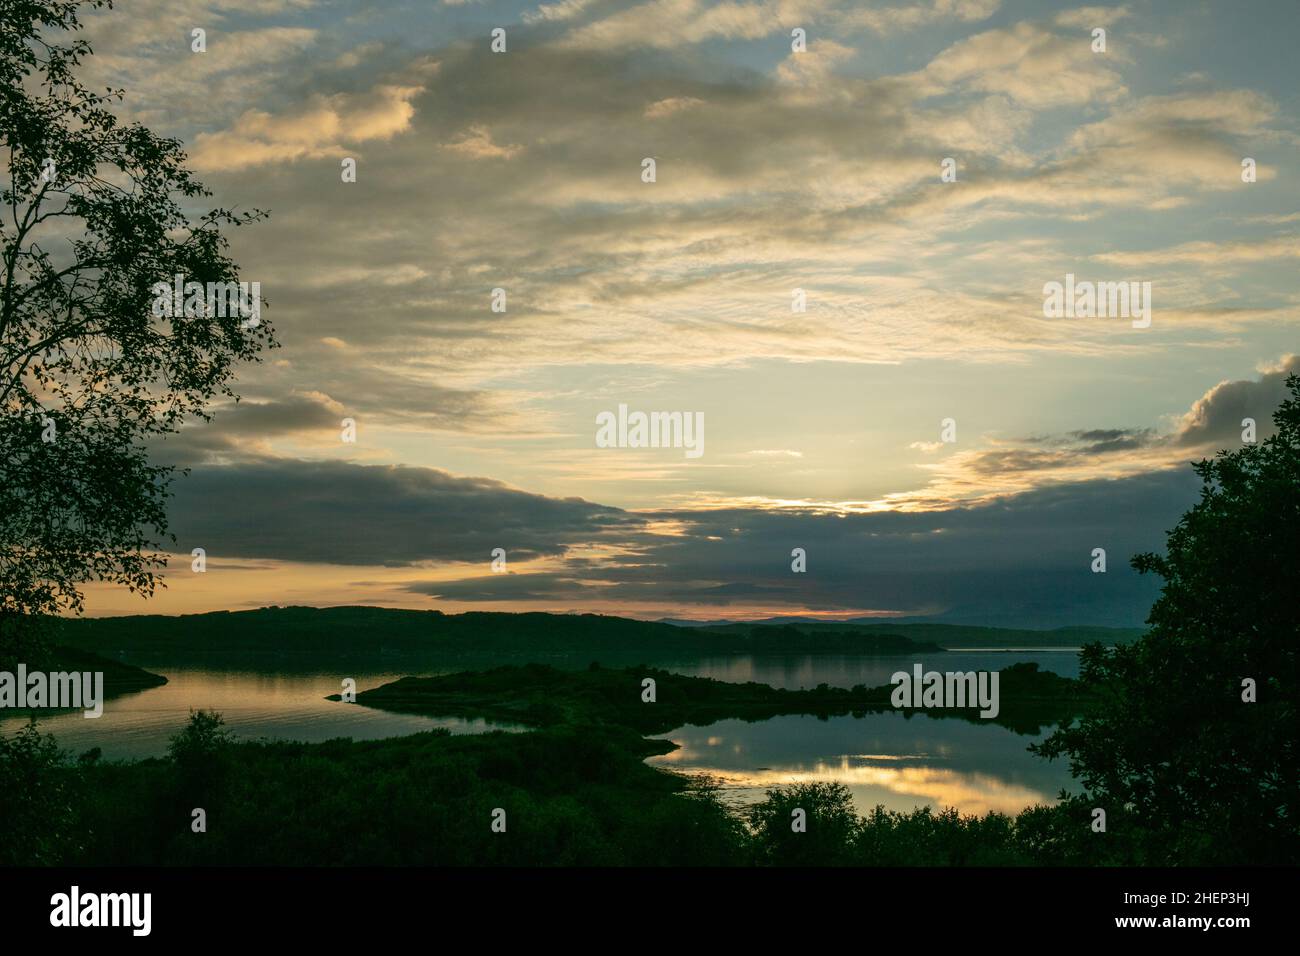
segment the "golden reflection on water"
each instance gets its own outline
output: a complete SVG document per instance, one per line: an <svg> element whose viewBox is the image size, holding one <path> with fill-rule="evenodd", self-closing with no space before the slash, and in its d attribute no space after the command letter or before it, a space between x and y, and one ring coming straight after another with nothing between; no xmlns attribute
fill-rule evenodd
<svg viewBox="0 0 1300 956"><path fill-rule="evenodd" d="M940 765L954 754L951 745L936 743L926 752L844 754L836 758L812 758L807 762L784 767L737 767L733 758L746 752L743 742L714 734L705 739L707 746L692 746L680 733L669 736L683 746L673 752L651 758L648 763L688 774L699 774L712 779L737 803L761 799L766 789L804 783L840 783L848 787L861 814L879 805L902 812L925 804L939 809L953 807L965 814L983 814L992 811L1013 815L1031 805L1055 803L1058 788L1039 788L979 769L962 769Z"/></svg>
<svg viewBox="0 0 1300 956"><path fill-rule="evenodd" d="M985 774L969 773L934 767L831 766L820 762L810 770L770 770L736 771L694 766L689 769L714 777L722 787L759 790L799 783L838 782L850 787L861 813L881 803L889 809L909 809L913 806L927 804L937 807L956 807L963 813L983 814L991 810L1012 815L1031 805L1053 802L1053 797L1040 791L1006 782ZM903 800L885 799L882 793L907 798Z"/></svg>

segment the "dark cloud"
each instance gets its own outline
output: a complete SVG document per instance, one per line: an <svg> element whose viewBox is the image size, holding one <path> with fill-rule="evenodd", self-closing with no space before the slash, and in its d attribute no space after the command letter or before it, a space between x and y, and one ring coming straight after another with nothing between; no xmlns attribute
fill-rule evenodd
<svg viewBox="0 0 1300 956"><path fill-rule="evenodd" d="M516 490L493 480L458 477L433 469L263 459L225 467L204 466L179 483L172 521L184 547L204 546L210 555L363 565L404 565L427 561L474 561L486 566L493 548L504 548L513 563L544 555L560 556L588 543L616 546L600 561L585 553L555 572L498 574L411 585L408 590L448 601L544 601L571 607L594 599L701 607L760 606L847 612L877 608L1009 624L1141 623L1158 582L1138 578L1126 564L1132 553L1163 548L1164 534L1196 497L1197 481L1188 468L1117 480L1077 482L942 511L836 514L739 508L632 513L578 499L558 499ZM650 534L651 519L681 523L682 535ZM1092 549L1106 548L1109 566L1105 575L1091 573ZM791 549L807 551L808 573L791 572Z"/></svg>
<svg viewBox="0 0 1300 956"><path fill-rule="evenodd" d="M1078 460L1080 456L1078 452L1060 451L1048 451L1020 448L1014 449L997 449L975 453L970 457L969 468L976 475L987 476L1008 473L1019 473L1055 469L1067 466Z"/></svg>
<svg viewBox="0 0 1300 956"><path fill-rule="evenodd" d="M490 578L475 578L444 582L421 582L410 585L405 589L412 593L423 594L435 599L481 601L559 601L593 597L599 586L582 580L573 575L541 572L529 573L509 573L492 574Z"/></svg>
<svg viewBox="0 0 1300 956"><path fill-rule="evenodd" d="M262 437L316 429L333 430L339 427L339 414L327 398L318 394L308 395L294 394L280 400L263 402L246 400L225 406L215 412L213 424L227 435Z"/></svg>
<svg viewBox="0 0 1300 956"><path fill-rule="evenodd" d="M571 545L599 540L614 533L633 534L644 522L640 517L575 498L562 499L527 493L490 479L458 477L436 469L398 466L366 466L337 462L261 459L223 466L201 466L176 483L171 512L173 529L181 546L207 548L208 554L338 564L397 566L432 560L487 561L494 547L505 547L516 560L563 554Z"/></svg>
<svg viewBox="0 0 1300 956"><path fill-rule="evenodd" d="M692 537L714 535L719 541L668 546L654 555L667 571L628 569L633 578L655 574L670 580L678 597L685 597L681 585L695 578L721 578L786 589L788 604L817 610L885 609L949 615L972 621L1034 625L1077 623L1140 624L1156 592L1156 582L1139 578L1126 564L1133 553L1163 549L1164 534L1196 498L1197 480L1188 468L1113 481L1089 481L1040 489L986 503L934 512L822 515L725 512L696 519ZM805 547L809 566L805 576L790 573L790 549ZM1108 552L1107 574L1091 573L1091 550L1100 547ZM730 604L726 595L694 592L700 604Z"/></svg>
<svg viewBox="0 0 1300 956"><path fill-rule="evenodd" d="M288 435L337 435L341 428L340 406L321 393L302 394L294 393L283 398L266 401L250 400L229 403L212 409L210 421L195 420L176 433L158 438L150 450L154 460L164 464L187 467L216 456L241 455L257 442Z"/></svg>
<svg viewBox="0 0 1300 956"><path fill-rule="evenodd" d="M1071 436L1075 441L1083 443L1083 451L1087 454L1104 454L1113 452L1133 450L1149 446L1158 441L1158 436L1154 429L1094 429L1072 432Z"/></svg>

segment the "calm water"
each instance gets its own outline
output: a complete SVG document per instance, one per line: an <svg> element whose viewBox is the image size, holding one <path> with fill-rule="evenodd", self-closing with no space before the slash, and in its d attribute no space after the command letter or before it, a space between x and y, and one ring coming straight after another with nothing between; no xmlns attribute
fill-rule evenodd
<svg viewBox="0 0 1300 956"><path fill-rule="evenodd" d="M730 719L704 727L686 726L661 736L681 745L675 752L648 760L652 765L711 776L722 786L725 801L742 804L760 799L768 787L800 782L837 782L849 787L860 813L880 804L891 810L909 810L917 806L954 807L967 813L1016 812L1032 804L1053 802L1062 788L1076 789L1064 763L1044 761L1025 749L1044 736L1022 736L995 724L973 724L962 720L880 713L857 718L848 715L823 720L810 716L785 716L754 723ZM815 656L709 658L670 669L686 674L733 682L755 681L787 689L813 688L822 683L838 687L884 685L896 671L910 671L914 662L938 671L998 670L1018 662L1037 662L1041 668L1072 678L1079 676L1078 648L986 649L893 657Z"/></svg>
<svg viewBox="0 0 1300 956"><path fill-rule="evenodd" d="M973 724L960 720L882 713L861 718L788 716L752 723L729 719L703 728L687 726L662 736L681 745L675 752L649 760L654 765L716 777L731 802L749 802L773 785L805 781L839 781L850 788L861 811L879 804L902 811L920 805L955 806L965 812L1016 811L1033 803L1048 802L1072 782L1064 765L1043 761L1024 750L1036 737L1021 736L994 724ZM150 668L170 679L167 685L108 700L103 717L91 721L76 713L56 715L39 723L67 749L78 753L98 745L106 758L134 758L164 755L170 737L184 726L191 709L215 709L223 714L228 728L244 739L268 738L315 742L334 738L377 739L444 727L455 733L479 733L495 729L520 730L483 721L398 714L323 699L340 691L339 674L265 673L160 666ZM1020 661L1035 661L1044 669L1075 677L1079 671L1075 649L1020 651L985 650L902 657L811 656L709 658L668 668L680 673L736 682L757 681L785 688L887 684L894 671L909 670L918 659L928 670L996 670ZM357 690L375 687L404 675L393 673L356 674ZM0 733L11 734L25 724L25 718L0 719Z"/></svg>
<svg viewBox="0 0 1300 956"><path fill-rule="evenodd" d="M680 745L676 752L648 759L651 764L679 771L706 774L721 784L726 802L745 803L762 798L764 789L793 783L838 782L849 787L860 813L882 804L890 810L909 810L916 806L955 807L964 812L983 813L992 810L1014 813L1034 803L1053 803L1062 787L1074 789L1067 768L1059 762L1050 763L1027 752L1025 747L1041 737L1021 736L996 724L976 725L962 720L879 712L862 717L843 716L822 720L812 716L783 716L756 723L730 719L704 727L687 726L661 736Z"/></svg>
<svg viewBox="0 0 1300 956"><path fill-rule="evenodd" d="M168 678L168 684L108 700L102 717L88 720L80 712L62 713L39 721L41 731L54 734L61 747L79 753L98 745L106 758L140 758L165 754L169 738L185 725L191 708L216 710L223 715L227 728L243 739L260 738L317 742L339 737L363 740L405 735L442 727L454 733L476 733L494 729L515 729L482 721L390 713L355 704L324 700L325 696L341 692L339 675L267 674L162 667L154 670ZM398 679L400 674L356 675L358 692ZM0 733L10 734L22 728L26 717L0 720Z"/></svg>
<svg viewBox="0 0 1300 956"><path fill-rule="evenodd" d="M786 689L812 689L822 682L834 687L850 688L861 683L870 687L888 684L893 673L900 671L911 671L913 664L919 662L928 670L949 671L999 670L1018 662L1037 662L1040 669L1073 678L1079 675L1078 648L1048 649L1038 649L957 651L915 655L875 657L818 655L714 657L668 668L679 673L731 682L759 682Z"/></svg>

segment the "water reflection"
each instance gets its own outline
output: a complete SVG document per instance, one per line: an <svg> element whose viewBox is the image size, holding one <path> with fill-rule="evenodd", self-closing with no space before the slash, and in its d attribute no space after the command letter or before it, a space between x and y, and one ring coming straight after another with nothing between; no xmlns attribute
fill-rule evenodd
<svg viewBox="0 0 1300 956"><path fill-rule="evenodd" d="M708 677L729 682L758 682L785 689L811 689L823 682L831 686L850 688L858 684L877 686L888 684L893 673L901 670L908 671L919 661L927 670L962 671L1000 670L1020 662L1037 662L1041 669L1072 678L1079 677L1078 648L1040 649L997 649L974 651L955 651L905 656L812 655L707 657L697 661L671 665L668 669L690 676Z"/></svg>
<svg viewBox="0 0 1300 956"><path fill-rule="evenodd" d="M325 696L340 693L340 674L292 674L221 671L179 668L160 668L156 671L169 679L169 684L107 700L102 718L86 720L80 712L55 714L39 721L41 732L54 734L60 746L77 753L99 746L106 758L139 758L164 755L170 737L185 725L191 709L211 709L222 713L227 727L242 739L261 738L315 742L341 737L365 740L412 734L443 726L453 733L478 733L496 729L520 729L483 721L392 713L364 706L324 700ZM395 680L400 674L354 674L358 692ZM26 722L26 717L0 718L0 734L15 734Z"/></svg>
<svg viewBox="0 0 1300 956"><path fill-rule="evenodd" d="M1072 785L1067 767L1059 762L1048 763L1024 749L1038 737L1021 736L1003 727L882 712L859 718L844 716L823 720L810 716L786 716L755 723L736 720L722 721L704 728L687 726L662 736L681 745L677 751L648 760L653 765L716 778L730 802L745 803L761 799L766 788L800 782L840 782L848 787L861 814L880 804L891 810L910 810L917 806L955 807L965 813L1016 812L1032 804L1053 802L1061 788Z"/></svg>
<svg viewBox="0 0 1300 956"><path fill-rule="evenodd" d="M651 759L651 764L715 776L725 785L727 798L741 803L761 798L764 788L801 781L839 781L849 787L862 813L881 803L889 809L909 810L918 805L955 806L965 812L1016 811L1033 803L1051 802L1062 787L1073 785L1066 766L1039 760L1024 749L1033 739L992 724L881 712L861 718L790 716L754 723L730 719L703 728L687 726L663 736L683 745L671 754ZM522 729L478 720L423 717L328 701L323 698L340 690L340 673L275 673L156 666L169 684L106 701L104 717L88 721L78 712L55 715L40 721L41 730L55 734L61 746L76 753L98 746L109 759L160 756L193 709L215 709L223 713L228 727L243 739L267 738L316 742L333 738L378 739L444 727L457 734ZM917 662L911 657L797 656L783 657L738 656L707 659L671 666L677 672L734 681L755 680L786 688L888 684L890 675ZM1069 677L1079 673L1076 652L1035 650L1025 651L969 651L919 656L923 666L940 670L995 670L1026 659ZM399 678L403 673L354 673L359 692ZM0 718L0 734L13 734L27 721L23 717Z"/></svg>

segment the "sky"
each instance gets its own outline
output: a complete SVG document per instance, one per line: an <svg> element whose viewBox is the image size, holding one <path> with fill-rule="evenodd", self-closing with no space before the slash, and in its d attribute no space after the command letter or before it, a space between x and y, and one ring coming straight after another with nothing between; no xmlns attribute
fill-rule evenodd
<svg viewBox="0 0 1300 956"><path fill-rule="evenodd" d="M99 584L88 588L88 614L177 613L293 604L612 613L644 618L917 617L1012 626L1141 625L1159 585L1127 567L1131 554L1156 549L1198 492L1189 462L1242 445L1244 417L1264 439L1297 357L1300 113L1293 63L1300 8L1295 2L1134 2L1115 7L988 0L859 1L559 0L553 3L126 0L87 18L88 80L126 91L120 114L180 140L217 205L270 210L268 220L230 235L242 279L259 282L280 347L238 374L239 400L154 447L158 460L191 469L174 487L166 587L149 600ZM598 421L622 407L704 421L697 447L601 447ZM1047 315L1045 286L1075 282L1137 283L1148 315Z"/></svg>

